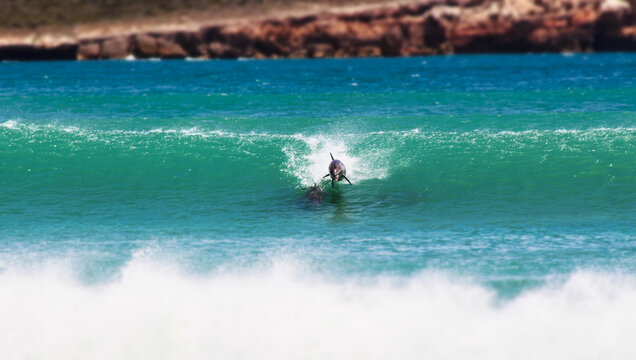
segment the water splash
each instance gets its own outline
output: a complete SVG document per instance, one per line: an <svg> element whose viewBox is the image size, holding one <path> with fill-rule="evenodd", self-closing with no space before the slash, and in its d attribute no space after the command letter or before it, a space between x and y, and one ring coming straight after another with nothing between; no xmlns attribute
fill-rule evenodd
<svg viewBox="0 0 636 360"><path fill-rule="evenodd" d="M328 166L331 161L330 153L345 164L348 178L353 182L382 178L386 177L388 169L382 166L382 162L375 161L377 152L372 149L358 147L361 137L356 135L346 135L337 137L326 135L310 135L296 134L292 138L300 141L288 145L282 148L288 159L283 170L299 180L301 186L312 186L314 182L319 183L328 172Z"/></svg>

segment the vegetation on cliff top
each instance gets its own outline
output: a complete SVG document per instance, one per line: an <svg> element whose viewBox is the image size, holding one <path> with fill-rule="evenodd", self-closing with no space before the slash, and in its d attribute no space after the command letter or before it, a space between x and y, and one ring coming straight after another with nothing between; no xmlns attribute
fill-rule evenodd
<svg viewBox="0 0 636 360"><path fill-rule="evenodd" d="M272 10L281 9L300 4L307 4L344 5L361 3L384 2L389 0L0 0L0 28L29 29L46 26L65 26L115 20L130 19L142 19L186 15L190 16L203 15L214 18L217 10L225 10L219 17L227 15L227 9L235 9L234 16L240 16L245 13L258 13L264 9Z"/></svg>

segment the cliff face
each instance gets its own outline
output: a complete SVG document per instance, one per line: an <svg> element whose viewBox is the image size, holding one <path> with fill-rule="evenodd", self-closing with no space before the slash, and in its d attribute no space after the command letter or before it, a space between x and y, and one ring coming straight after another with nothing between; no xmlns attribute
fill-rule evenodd
<svg viewBox="0 0 636 360"><path fill-rule="evenodd" d="M195 31L145 32L98 38L84 38L60 44L16 44L0 46L0 59L11 60L56 59L76 59L85 60L125 58L131 56L138 58L161 58L166 59L192 57L211 58L280 58L284 57L299 58L390 56L405 56L458 53L529 52L636 51L636 17L630 4L621 0L430 0L418 3L380 7L371 10L313 14L304 16L205 26Z"/></svg>

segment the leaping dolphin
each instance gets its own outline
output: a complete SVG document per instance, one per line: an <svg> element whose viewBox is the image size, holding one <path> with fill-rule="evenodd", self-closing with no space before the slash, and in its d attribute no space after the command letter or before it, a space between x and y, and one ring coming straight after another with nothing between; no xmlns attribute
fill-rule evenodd
<svg viewBox="0 0 636 360"><path fill-rule="evenodd" d="M344 178L350 185L351 183L346 176L346 168L343 162L334 158L330 152L330 155L332 160L329 166L329 173L322 178L330 176L332 180L332 187L336 187L334 185L335 181L339 181Z"/></svg>

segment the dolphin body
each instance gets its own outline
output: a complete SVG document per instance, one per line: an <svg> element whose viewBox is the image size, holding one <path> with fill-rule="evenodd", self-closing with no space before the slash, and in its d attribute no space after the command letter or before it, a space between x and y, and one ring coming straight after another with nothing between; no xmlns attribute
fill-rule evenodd
<svg viewBox="0 0 636 360"><path fill-rule="evenodd" d="M321 202L324 195L325 194L321 186L319 186L315 183L313 187L308 190L305 194L305 196L309 201L314 202Z"/></svg>
<svg viewBox="0 0 636 360"><path fill-rule="evenodd" d="M352 184L346 176L346 168L344 164L339 160L335 159L331 153L330 154L332 160L329 166L329 173L322 178L330 176L332 180L332 187L335 187L334 182L344 179L350 184Z"/></svg>

